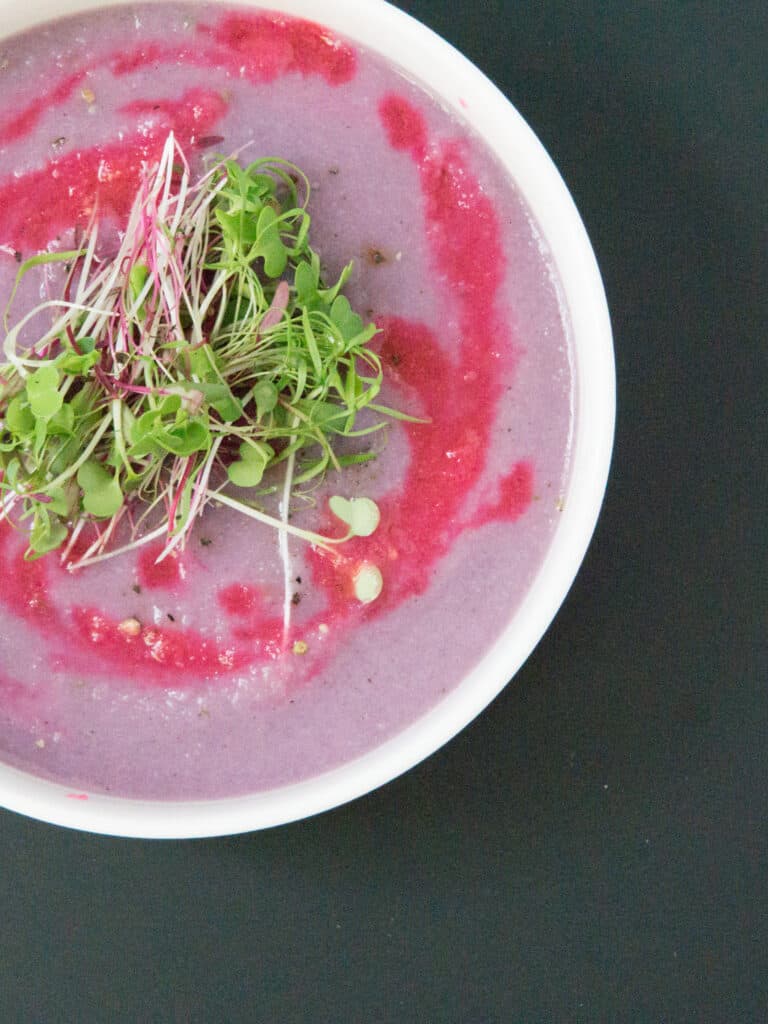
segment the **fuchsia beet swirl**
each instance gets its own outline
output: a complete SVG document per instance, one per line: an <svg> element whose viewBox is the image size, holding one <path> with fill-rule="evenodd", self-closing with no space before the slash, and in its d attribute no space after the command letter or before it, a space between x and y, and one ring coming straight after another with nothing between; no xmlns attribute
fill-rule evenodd
<svg viewBox="0 0 768 1024"><path fill-rule="evenodd" d="M156 160L170 130L194 157L232 137L234 116L242 118L242 89L252 89L254 118L268 89L280 104L293 86L330 104L359 88L350 106L380 150L380 161L409 183L424 271L455 342L446 345L439 317L372 293L365 312L376 319L387 387L401 408L414 408L425 422L397 425L405 456L395 479L376 495L382 523L372 536L346 542L336 558L307 547L294 598L297 604L310 584L314 595L290 637L284 636L282 607L269 583L232 570L214 578L200 548L155 564L156 548L149 546L114 563L126 581L125 592L156 603L155 619L128 633L120 622L131 609L73 582L55 555L25 563L23 537L7 524L0 529L0 599L9 620L36 637L50 670L143 693L220 688L262 666L289 661L294 667L288 695L307 686L363 624L367 630L423 597L459 541L469 551L474 537L494 528L510 538L546 488L535 451L526 438L503 465L489 463L505 401L531 343L518 337L518 320L536 313L509 309L510 241L499 203L504 197L478 177L478 162L466 137L418 102L418 91L390 71L359 81L367 57L317 24L267 13L216 13L210 7L197 9L189 31L95 52L86 66L73 65L50 82L45 98L30 94L0 109L0 146L19 148L74 105L98 101L107 86L117 97L108 134L82 145L50 148L34 165L0 179L0 259L9 266L86 225L94 213L118 231L132 203L142 169ZM351 580L359 564L370 561L381 567L385 585L378 601L364 607L354 599ZM0 702L21 719L44 694L0 673ZM184 605L205 590L219 626L209 631L183 615ZM329 208L344 209L343 175L329 165L328 179L340 192ZM299 660L291 652L296 638L324 639ZM315 519L333 531L324 498ZM300 153L272 153L300 162ZM153 83L160 71L166 76L155 93ZM401 252L389 259L394 275Z"/></svg>

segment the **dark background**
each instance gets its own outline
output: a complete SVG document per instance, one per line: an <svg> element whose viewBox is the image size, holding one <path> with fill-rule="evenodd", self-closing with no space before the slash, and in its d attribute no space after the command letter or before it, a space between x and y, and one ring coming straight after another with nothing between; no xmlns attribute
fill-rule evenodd
<svg viewBox="0 0 768 1024"><path fill-rule="evenodd" d="M269 832L211 841L152 843L79 835L0 812L0 1022L185 1022L506 1024L548 1022L754 1022L768 1020L766 857L768 719L765 626L765 269L768 5L760 2L553 0L413 0L399 4L465 51L511 98L546 145L576 198L602 267L615 330L619 405L615 458L605 508L586 562L560 615L515 681L477 722L428 762L382 790L330 814Z"/></svg>

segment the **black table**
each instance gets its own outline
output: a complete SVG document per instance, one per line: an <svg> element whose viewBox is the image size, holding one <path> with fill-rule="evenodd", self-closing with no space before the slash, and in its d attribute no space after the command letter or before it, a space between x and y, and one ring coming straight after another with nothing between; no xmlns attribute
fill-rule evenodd
<svg viewBox="0 0 768 1024"><path fill-rule="evenodd" d="M618 430L612 479L594 543L562 613L514 682L484 715L437 756L384 789L328 815L273 831L208 842L148 843L80 835L1 813L2 935L0 942L0 1022L182 1022L515 1024L519 1022L743 1022L768 1020L765 817L768 804L765 610L765 359L766 124L768 11L764 0L606 3L601 0L482 0L458 5L432 0L399 3L467 52L509 95L546 145L574 194L601 263L614 322L619 386Z"/></svg>

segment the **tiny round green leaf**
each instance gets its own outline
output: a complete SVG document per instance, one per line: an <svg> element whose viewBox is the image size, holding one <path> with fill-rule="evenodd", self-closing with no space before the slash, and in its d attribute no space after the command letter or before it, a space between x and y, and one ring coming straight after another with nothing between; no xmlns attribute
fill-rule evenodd
<svg viewBox="0 0 768 1024"><path fill-rule="evenodd" d="M383 578L381 572L377 566L371 563L363 563L357 570L353 578L353 585L356 598L363 604L371 603L379 597L383 588Z"/></svg>
<svg viewBox="0 0 768 1024"><path fill-rule="evenodd" d="M366 497L355 497L347 500L341 496L335 495L329 499L329 506L332 513L349 527L352 536L367 537L374 533L380 522L380 510L374 501Z"/></svg>
<svg viewBox="0 0 768 1024"><path fill-rule="evenodd" d="M58 387L59 379L59 375L58 370L51 364L39 367L34 373L30 375L27 381L27 390L30 395L33 393L54 390Z"/></svg>

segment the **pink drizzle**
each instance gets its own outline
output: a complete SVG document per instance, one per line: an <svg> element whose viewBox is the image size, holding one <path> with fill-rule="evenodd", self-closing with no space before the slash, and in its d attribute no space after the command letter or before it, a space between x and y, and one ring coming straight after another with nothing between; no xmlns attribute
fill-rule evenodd
<svg viewBox="0 0 768 1024"><path fill-rule="evenodd" d="M352 47L338 39L322 26L307 20L291 18L275 14L252 14L240 12L225 16L213 25L198 24L194 43L190 46L149 43L125 52L110 53L73 72L56 85L47 96L33 100L12 117L0 124L0 144L18 141L31 131L45 113L66 103L87 78L87 72L106 67L117 77L129 76L159 63L197 66L206 69L221 69L236 77L246 77L255 83L268 83L283 75L292 73L323 78L330 85L339 85L352 79L356 70L356 54Z"/></svg>
<svg viewBox="0 0 768 1024"><path fill-rule="evenodd" d="M164 547L163 542L149 545L141 549L137 559L137 573L140 585L146 589L178 591L186 578L186 566L184 556L173 553L157 563L157 559Z"/></svg>
<svg viewBox="0 0 768 1024"><path fill-rule="evenodd" d="M457 308L462 345L457 365L445 354L433 332L424 325L398 318L382 319L382 357L392 379L418 395L431 425L407 425L411 460L403 487L381 501L382 523L371 539L347 544L344 552L352 559L368 558L381 566L386 582L385 591L368 613L374 615L426 590L435 565L462 531L499 518L513 519L523 514L532 500L533 463L521 462L501 484L498 504L484 505L471 521L463 513L463 505L484 470L492 417L477 410L493 408L500 396L502 362L515 359L514 346L506 320L497 307L497 295L506 267L496 212L470 169L459 144L454 141L431 143L423 116L405 98L391 93L379 105L380 117L392 147L410 157L418 169L434 271ZM337 566L317 556L314 569L332 601L346 600L347 588Z"/></svg>
<svg viewBox="0 0 768 1024"><path fill-rule="evenodd" d="M103 144L88 150L77 150L49 161L45 166L18 179L8 179L0 184L0 241L19 250L43 249L56 234L75 225L83 227L88 223L98 197L99 210L102 217L122 222L128 214L137 190L142 165L157 160L169 131L173 130L183 145L189 145L196 135L208 131L224 114L226 105L219 93L191 88L179 101L158 104L154 124L121 142Z"/></svg>

